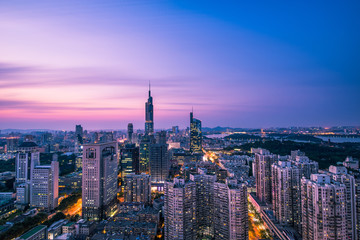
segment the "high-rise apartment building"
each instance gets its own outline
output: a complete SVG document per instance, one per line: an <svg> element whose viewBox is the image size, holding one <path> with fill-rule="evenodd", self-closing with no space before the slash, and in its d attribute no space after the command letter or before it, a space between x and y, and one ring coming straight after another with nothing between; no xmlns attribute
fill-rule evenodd
<svg viewBox="0 0 360 240"><path fill-rule="evenodd" d="M197 235L200 237L205 236L210 237L214 237L214 217L215 213L214 204L214 185L216 181L216 175L202 173L202 174L190 174L190 180L195 183L196 187L196 207Z"/></svg>
<svg viewBox="0 0 360 240"><path fill-rule="evenodd" d="M190 152L194 154L202 154L202 134L201 121L193 117L193 112L191 112L190 115Z"/></svg>
<svg viewBox="0 0 360 240"><path fill-rule="evenodd" d="M126 144L125 147L120 150L121 154L121 160L120 164L121 168L121 176L124 177L129 174L132 173L139 173L140 164L139 159L139 148L138 146L137 148L135 144Z"/></svg>
<svg viewBox="0 0 360 240"><path fill-rule="evenodd" d="M100 220L110 215L114 209L117 193L117 182L118 160L117 148L118 146L117 142L107 142L109 143L89 144L85 144L83 153L82 194L82 214L84 219L91 220Z"/></svg>
<svg viewBox="0 0 360 240"><path fill-rule="evenodd" d="M151 185L150 176L146 174L142 173L143 174L136 174L132 173L124 177L124 201L127 202L141 202L145 204L151 204Z"/></svg>
<svg viewBox="0 0 360 240"><path fill-rule="evenodd" d="M306 156L305 157L305 153L300 151L301 150L297 150L295 151L291 151L291 155L289 160L295 165L299 167L301 170L303 178L304 177L308 179L309 179L311 174L316 174L317 172L318 174L319 166L318 162L312 161Z"/></svg>
<svg viewBox="0 0 360 240"><path fill-rule="evenodd" d="M164 191L165 189L164 210L164 232L166 240L181 240L196 239L196 188L195 183L191 181L186 183L184 179L176 178L171 182L165 182Z"/></svg>
<svg viewBox="0 0 360 240"><path fill-rule="evenodd" d="M235 179L226 179L226 183L216 182L214 185L214 239L217 240L224 239L237 240L241 240L248 239L248 223L247 188L245 184L239 182Z"/></svg>
<svg viewBox="0 0 360 240"><path fill-rule="evenodd" d="M346 215L347 239L356 239L357 232L356 229L356 194L355 179L352 175L348 174L348 173L346 168L342 166L330 166L329 169L329 173L328 173L334 182L335 181L344 184L346 188L345 195L345 205Z"/></svg>
<svg viewBox="0 0 360 240"><path fill-rule="evenodd" d="M301 191L301 171L298 167L294 165L289 161L279 161L273 164L271 168L272 186L272 205L275 217L279 222L281 224L290 226L297 230L300 234L301 230L301 199L300 195Z"/></svg>
<svg viewBox="0 0 360 240"><path fill-rule="evenodd" d="M343 240L347 239L346 214L346 209L345 205L346 199L346 187L344 184L337 182L331 182L330 176L323 174L312 174L308 180L304 176L301 181L301 191L302 213L302 239L307 240L324 240L322 239L331 240Z"/></svg>
<svg viewBox="0 0 360 240"><path fill-rule="evenodd" d="M149 84L149 93L147 102L145 104L145 135L152 135L154 132L154 122L153 115L154 111L153 104L153 99L151 95L151 91L150 86Z"/></svg>
<svg viewBox="0 0 360 240"><path fill-rule="evenodd" d="M271 169L271 165L277 160L277 156L272 154L267 150L261 148L259 153L255 153L255 158L253 166L254 166L254 170L256 183L256 194L260 201L270 204L272 203L272 192Z"/></svg>
<svg viewBox="0 0 360 240"><path fill-rule="evenodd" d="M154 183L164 183L167 177L168 177L169 163L169 157L168 146L167 144L159 143L155 143L157 144L152 144L150 145L149 156L150 168L151 182Z"/></svg>
<svg viewBox="0 0 360 240"><path fill-rule="evenodd" d="M49 211L52 210L58 206L58 195L59 173L59 165L58 161L52 161L50 165L32 165L31 172L30 197L30 204L32 207L41 208L45 209Z"/></svg>
<svg viewBox="0 0 360 240"><path fill-rule="evenodd" d="M131 123L128 124L127 133L127 138L130 143L134 142L133 141L133 124Z"/></svg>

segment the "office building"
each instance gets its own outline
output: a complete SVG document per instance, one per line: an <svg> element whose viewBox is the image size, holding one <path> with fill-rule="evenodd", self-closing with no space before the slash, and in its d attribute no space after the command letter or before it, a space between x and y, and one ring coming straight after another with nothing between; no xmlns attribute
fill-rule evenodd
<svg viewBox="0 0 360 240"><path fill-rule="evenodd" d="M153 135L154 131L154 122L153 115L154 111L153 104L153 99L151 95L151 91L150 86L149 84L149 93L148 100L145 104L145 135Z"/></svg>
<svg viewBox="0 0 360 240"><path fill-rule="evenodd" d="M140 172L149 174L150 172L150 165L149 161L150 155L150 145L155 143L155 139L153 135L145 135L141 137L140 144Z"/></svg>
<svg viewBox="0 0 360 240"><path fill-rule="evenodd" d="M131 123L128 124L127 133L127 140L131 143L133 143L133 137L132 139L133 135L133 124Z"/></svg>
<svg viewBox="0 0 360 240"><path fill-rule="evenodd" d="M333 240L343 240L347 239L346 214L346 209L345 205L346 197L346 187L344 184L337 182L331 182L330 176L323 174L312 174L308 180L304 176L301 181L302 223L302 240L318 240L322 239Z"/></svg>
<svg viewBox="0 0 360 240"><path fill-rule="evenodd" d="M166 182L164 188L165 192L164 199L164 232L166 240L179 240L196 239L196 187L194 182L187 182L186 183L184 179L176 178L171 182Z"/></svg>
<svg viewBox="0 0 360 240"><path fill-rule="evenodd" d="M259 153L255 153L254 168L255 177L256 183L256 189L257 197L258 197L260 201L270 204L272 203L272 190L271 171L271 167L273 163L277 160L277 156L272 154L267 150L261 148Z"/></svg>
<svg viewBox="0 0 360 240"><path fill-rule="evenodd" d="M110 215L114 209L114 206L116 202L117 190L117 182L118 160L117 148L118 146L117 142L107 142L109 143L89 144L85 144L84 147L83 158L82 191L82 215L84 219L91 220L100 220Z"/></svg>
<svg viewBox="0 0 360 240"><path fill-rule="evenodd" d="M279 161L272 165L271 173L272 179L272 205L275 217L278 222L283 225L287 225L292 227L301 233L301 200L300 196L301 190L301 171L298 167L294 165L289 161Z"/></svg>
<svg viewBox="0 0 360 240"><path fill-rule="evenodd" d="M142 173L143 174L136 174L132 173L125 176L124 181L124 201L129 203L132 202L141 202L145 204L151 204L151 185L150 176L146 174Z"/></svg>
<svg viewBox="0 0 360 240"><path fill-rule="evenodd" d="M75 132L75 136L76 140L80 143L78 144L83 144L83 127L80 125L76 125Z"/></svg>
<svg viewBox="0 0 360 240"><path fill-rule="evenodd" d="M245 184L239 182L235 179L231 179L227 178L225 183L217 182L214 185L214 212L217 214L214 214L214 239L217 240L224 239L239 240L248 239L248 223L247 188Z"/></svg>
<svg viewBox="0 0 360 240"><path fill-rule="evenodd" d="M138 174L140 169L138 168L140 168L139 163L140 165L139 158L139 148L138 146L137 148L135 144L126 144L125 147L120 150L121 156L121 160L120 164L121 168L121 176L124 177L128 175L129 174L134 173Z"/></svg>
<svg viewBox="0 0 360 240"><path fill-rule="evenodd" d="M203 153L202 148L202 136L201 121L193 117L193 112L191 112L190 115L190 152L193 154L201 154Z"/></svg>
<svg viewBox="0 0 360 240"><path fill-rule="evenodd" d="M40 153L38 152L18 152L15 160L16 178L15 180L16 184L24 183L29 181L30 180L31 172L31 166L34 165L39 165L40 163Z"/></svg>
<svg viewBox="0 0 360 240"><path fill-rule="evenodd" d="M150 147L149 154L150 170L151 182L154 183L164 183L168 175L169 165L169 160L168 145L166 144L157 143L155 144L151 144Z"/></svg>
<svg viewBox="0 0 360 240"><path fill-rule="evenodd" d="M33 228L24 234L19 237L18 240L43 240L47 239L47 226L43 225L40 225Z"/></svg>
<svg viewBox="0 0 360 240"><path fill-rule="evenodd" d="M31 174L30 193L30 205L33 207L45 209L49 211L52 210L58 206L58 195L59 173L59 163L56 161L52 161L50 165L40 165L32 166Z"/></svg>

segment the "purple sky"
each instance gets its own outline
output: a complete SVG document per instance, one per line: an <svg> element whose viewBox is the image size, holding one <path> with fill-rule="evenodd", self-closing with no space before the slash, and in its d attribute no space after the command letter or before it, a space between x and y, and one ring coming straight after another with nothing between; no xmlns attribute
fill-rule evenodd
<svg viewBox="0 0 360 240"><path fill-rule="evenodd" d="M144 128L144 107L147 96L148 81L151 81L155 107L155 128L166 128L176 125L188 127L189 111L194 107L195 116L203 121L203 126L212 127L216 126L251 127L359 125L360 113L360 46L360 30L359 2L340 3L336 1L311 5L296 3L280 2L276 5L265 2L261 5L240 4L236 1L222 5L215 1L94 1L1 1L0 9L0 128L30 128L73 129L75 124L81 124L87 129L124 129L128 122L134 122L134 128Z"/></svg>

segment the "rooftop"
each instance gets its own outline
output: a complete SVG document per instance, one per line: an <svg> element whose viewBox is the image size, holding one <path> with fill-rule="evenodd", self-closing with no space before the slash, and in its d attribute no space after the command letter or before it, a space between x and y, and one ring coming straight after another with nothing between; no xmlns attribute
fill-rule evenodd
<svg viewBox="0 0 360 240"><path fill-rule="evenodd" d="M44 225L40 225L38 226L37 226L33 228L24 234L19 238L24 239L26 239L30 237L36 233L44 229L46 229L46 226Z"/></svg>

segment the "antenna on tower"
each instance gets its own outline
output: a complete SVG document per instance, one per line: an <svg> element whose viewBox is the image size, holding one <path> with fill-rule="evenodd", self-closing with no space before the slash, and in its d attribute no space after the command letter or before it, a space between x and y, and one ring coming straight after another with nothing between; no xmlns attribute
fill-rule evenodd
<svg viewBox="0 0 360 240"><path fill-rule="evenodd" d="M149 79L149 98L151 95L151 83Z"/></svg>

